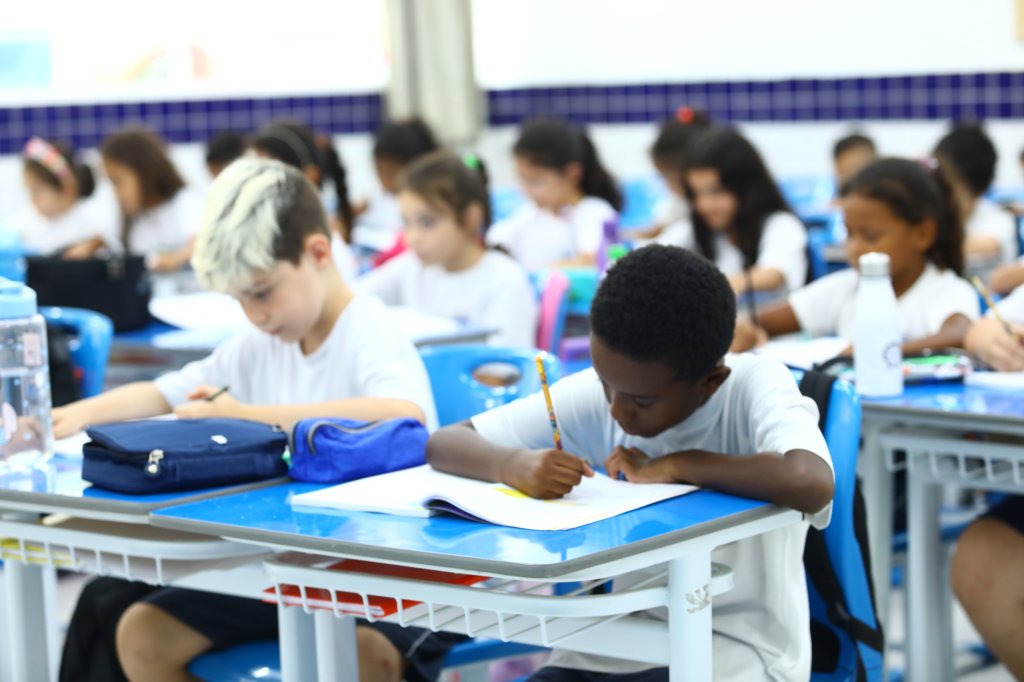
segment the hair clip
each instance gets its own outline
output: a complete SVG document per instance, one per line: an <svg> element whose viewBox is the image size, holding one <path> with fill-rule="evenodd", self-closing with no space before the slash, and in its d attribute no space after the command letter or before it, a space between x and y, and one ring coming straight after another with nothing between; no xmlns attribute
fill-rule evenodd
<svg viewBox="0 0 1024 682"><path fill-rule="evenodd" d="M676 112L676 120L681 123L686 124L692 123L694 118L694 110L690 107L685 105L678 108Z"/></svg>
<svg viewBox="0 0 1024 682"><path fill-rule="evenodd" d="M23 157L27 160L35 161L52 173L62 184L72 176L72 170L68 162L56 147L40 137L32 137L27 142L23 150Z"/></svg>
<svg viewBox="0 0 1024 682"><path fill-rule="evenodd" d="M480 168L481 162L478 156L470 152L466 152L462 157L462 161L465 166L473 170L477 170Z"/></svg>
<svg viewBox="0 0 1024 682"><path fill-rule="evenodd" d="M918 163L923 167L931 171L936 171L939 167L939 162L935 157L929 156L918 159Z"/></svg>

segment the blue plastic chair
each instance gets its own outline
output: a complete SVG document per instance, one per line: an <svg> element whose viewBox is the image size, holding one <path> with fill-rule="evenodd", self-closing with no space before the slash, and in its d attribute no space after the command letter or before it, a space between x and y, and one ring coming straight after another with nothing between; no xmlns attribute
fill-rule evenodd
<svg viewBox="0 0 1024 682"><path fill-rule="evenodd" d="M789 205L796 214L802 216L812 214L823 214L835 195L835 182L832 177L825 175L810 175L806 176L794 176L778 179L778 187Z"/></svg>
<svg viewBox="0 0 1024 682"><path fill-rule="evenodd" d="M832 387L828 411L824 425L824 434L831 456L835 473L835 487L831 523L823 532L826 547L850 615L872 628L877 628L878 624L868 576L854 529L854 506L857 464L861 423L861 405L859 397L852 385L842 381L835 381ZM812 682L854 682L857 678L857 646L869 681L881 681L883 668L882 653L860 642L855 643L844 635L838 636L839 648L835 670L827 673L812 673ZM811 617L821 623L830 623L829 605L824 602L808 575L808 591ZM793 371L799 381L804 373Z"/></svg>
<svg viewBox="0 0 1024 682"><path fill-rule="evenodd" d="M619 185L623 198L623 207L619 217L620 226L627 229L647 227L654 223L655 217L654 213L658 202L668 195L669 190L663 179L657 175L650 175L622 181Z"/></svg>
<svg viewBox="0 0 1024 682"><path fill-rule="evenodd" d="M80 374L80 388L82 398L96 396L103 391L104 379L113 336L113 324L109 318L97 312L75 308L53 307L41 307L40 312L49 323L57 325L68 331L72 336L70 345L72 360Z"/></svg>
<svg viewBox="0 0 1024 682"><path fill-rule="evenodd" d="M420 352L428 372L441 426L453 424L540 390L541 386L535 363L538 354L543 355L545 370L549 383L554 383L561 375L561 365L555 356L535 349L494 347L480 344L466 345L441 345L422 348ZM486 364L511 365L517 371L518 379L509 385L497 387L485 385L474 378L474 371Z"/></svg>

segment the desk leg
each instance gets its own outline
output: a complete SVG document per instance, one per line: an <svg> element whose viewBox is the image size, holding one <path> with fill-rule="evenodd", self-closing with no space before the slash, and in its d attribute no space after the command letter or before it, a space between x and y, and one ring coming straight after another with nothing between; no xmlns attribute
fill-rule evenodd
<svg viewBox="0 0 1024 682"><path fill-rule="evenodd" d="M893 480L892 474L887 470L886 455L880 444L880 427L865 419L863 426L863 448L860 460L868 529L872 577L876 598L877 613L883 627L887 626L892 565Z"/></svg>
<svg viewBox="0 0 1024 682"><path fill-rule="evenodd" d="M296 607L286 607L278 605L279 637L282 680L286 682L303 682L316 680L316 652L313 616Z"/></svg>
<svg viewBox="0 0 1024 682"><path fill-rule="evenodd" d="M3 564L8 605L7 624L9 651L13 679L28 682L46 682L49 678L49 664L46 604L43 567L14 561L7 561Z"/></svg>
<svg viewBox="0 0 1024 682"><path fill-rule="evenodd" d="M314 613L315 622L317 657L316 656L318 679L322 682L359 682L358 657L356 642L356 633L355 618L348 616L336 617L331 611L321 610Z"/></svg>
<svg viewBox="0 0 1024 682"><path fill-rule="evenodd" d="M674 559L668 563L668 603L670 665L669 676L670 682L712 682L712 615L710 589L711 577L711 567L710 552L698 552Z"/></svg>
<svg viewBox="0 0 1024 682"><path fill-rule="evenodd" d="M908 679L912 682L951 682L953 678L952 642L949 638L949 610L942 602L950 598L942 583L947 571L943 570L946 560L943 551L939 530L940 488L910 472L908 476L908 540L907 573L908 619L907 635L908 657Z"/></svg>

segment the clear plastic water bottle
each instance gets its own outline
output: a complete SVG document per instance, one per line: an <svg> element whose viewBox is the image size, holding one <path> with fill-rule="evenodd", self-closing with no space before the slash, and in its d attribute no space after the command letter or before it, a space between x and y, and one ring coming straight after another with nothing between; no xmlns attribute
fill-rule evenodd
<svg viewBox="0 0 1024 682"><path fill-rule="evenodd" d="M38 312L35 292L22 284L0 277L0 475L28 471L47 460L53 454L53 442L51 416L51 402L46 331L45 321Z"/></svg>
<svg viewBox="0 0 1024 682"><path fill-rule="evenodd" d="M873 397L886 397L900 395L903 391L902 354L902 337L897 300L891 283L889 255L881 253L869 253L861 256L859 262L859 279L853 323L854 369L857 390L862 395Z"/></svg>

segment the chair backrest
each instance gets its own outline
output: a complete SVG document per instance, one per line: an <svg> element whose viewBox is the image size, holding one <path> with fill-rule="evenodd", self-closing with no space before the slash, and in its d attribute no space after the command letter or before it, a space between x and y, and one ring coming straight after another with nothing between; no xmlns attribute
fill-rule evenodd
<svg viewBox="0 0 1024 682"><path fill-rule="evenodd" d="M570 286L569 279L561 271L553 270L547 273L546 281L540 296L540 313L536 341L537 347L546 351L557 354L563 336L565 320L568 308L568 294Z"/></svg>
<svg viewBox="0 0 1024 682"><path fill-rule="evenodd" d="M456 423L540 390L541 384L536 368L535 360L538 354L542 355L548 381L553 384L561 375L560 363L554 355L534 349L493 347L484 345L441 345L422 348L420 352L429 376L441 426ZM502 367L511 366L515 371L514 379L509 385L492 386L481 383L473 374L488 363Z"/></svg>
<svg viewBox="0 0 1024 682"><path fill-rule="evenodd" d="M67 330L72 336L71 351L72 361L81 373L81 397L90 397L100 394L103 389L105 374L113 336L113 325L110 319L97 312L75 308L53 307L41 307L40 312L46 320Z"/></svg>
<svg viewBox="0 0 1024 682"><path fill-rule="evenodd" d="M812 679L816 682L858 680L858 668L862 667L868 680L880 680L882 672L882 652L865 642L860 635L869 640L881 637L870 580L864 510L856 475L861 423L861 403L854 387L847 382L836 380L831 382L827 400L813 394L813 388L801 382L801 390L821 404L827 403L822 428L831 456L835 473L835 488L830 526L823 531L810 530L805 560L812 626L812 640L815 658ZM841 610L818 588L829 587L830 583L840 593L834 597L842 602ZM826 556L812 565L810 556L823 539ZM820 573L830 573L833 577L812 574L816 565ZM803 379L804 372L794 372L798 379ZM845 618L837 611L844 611L850 618Z"/></svg>

